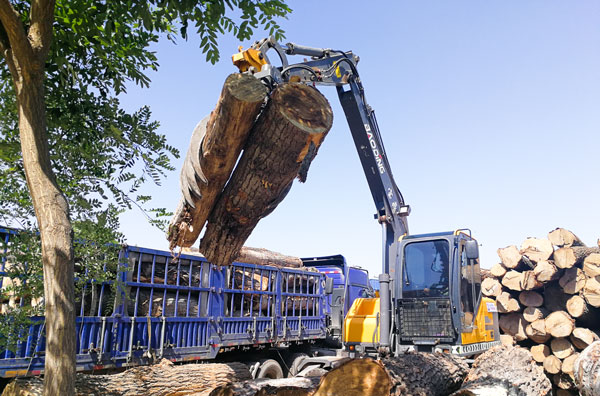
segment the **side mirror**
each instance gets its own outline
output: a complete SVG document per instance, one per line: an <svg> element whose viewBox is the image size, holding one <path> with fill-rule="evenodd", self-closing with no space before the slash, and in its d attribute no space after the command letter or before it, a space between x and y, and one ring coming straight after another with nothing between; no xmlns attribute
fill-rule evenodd
<svg viewBox="0 0 600 396"><path fill-rule="evenodd" d="M325 294L330 295L333 293L334 286L333 279L334 278L326 277L325 282Z"/></svg>
<svg viewBox="0 0 600 396"><path fill-rule="evenodd" d="M479 257L479 251L477 241L473 240L470 240L466 242L465 247L467 259L478 259Z"/></svg>

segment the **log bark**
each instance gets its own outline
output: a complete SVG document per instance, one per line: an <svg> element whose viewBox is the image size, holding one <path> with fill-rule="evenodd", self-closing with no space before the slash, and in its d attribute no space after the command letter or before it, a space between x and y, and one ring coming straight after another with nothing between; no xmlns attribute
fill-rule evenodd
<svg viewBox="0 0 600 396"><path fill-rule="evenodd" d="M499 321L499 325L501 329L504 333L508 334L514 337L517 342L527 339L527 334L525 330L527 325L527 323L523 317L521 313L509 313L511 314L501 315Z"/></svg>
<svg viewBox="0 0 600 396"><path fill-rule="evenodd" d="M550 345L553 354L560 359L563 360L573 354L575 350L572 343L566 338L553 338Z"/></svg>
<svg viewBox="0 0 600 396"><path fill-rule="evenodd" d="M571 341L576 347L580 349L584 349L599 339L598 335L592 331L586 328L576 327L570 336Z"/></svg>
<svg viewBox="0 0 600 396"><path fill-rule="evenodd" d="M563 289L565 293L569 294L573 294L577 293L585 287L586 281L586 277L583 271L578 268L567 268L560 279L559 284Z"/></svg>
<svg viewBox="0 0 600 396"><path fill-rule="evenodd" d="M507 272L507 268L501 263L498 263L491 267L490 272L491 276L495 277L496 278L502 278L505 274Z"/></svg>
<svg viewBox="0 0 600 396"><path fill-rule="evenodd" d="M554 265L553 261L548 261L544 260L537 263L533 271L538 281L542 283L546 283L558 279L562 274L556 266Z"/></svg>
<svg viewBox="0 0 600 396"><path fill-rule="evenodd" d="M241 248L260 219L271 213L284 198L291 187L294 178L298 176L301 182L305 180L307 170L325 136L331 127L333 118L331 108L325 98L315 89L302 84L289 83L280 85L273 91L270 101L252 130L241 158L221 196L210 214L205 234L200 243L200 250L209 261L217 265L228 265L236 259Z"/></svg>
<svg viewBox="0 0 600 396"><path fill-rule="evenodd" d="M572 333L575 328L575 322L566 312L562 311L553 312L545 318L545 322L546 332L555 337L568 337Z"/></svg>
<svg viewBox="0 0 600 396"><path fill-rule="evenodd" d="M267 89L259 80L251 76L237 73L227 77L217 104L209 116L198 124L193 132L190 145L181 172L181 187L183 196L170 223L168 238L172 250L175 246L189 247L196 241L218 197L230 176L255 120L267 95Z"/></svg>
<svg viewBox="0 0 600 396"><path fill-rule="evenodd" d="M221 363L176 365L164 358L160 363L150 366L132 368L118 374L102 375L76 374L75 383L75 396L102 395L115 395L132 396L136 395L159 396L207 393L219 386L250 379L251 377L247 366L241 363ZM5 389L3 396L21 396L41 394L41 380L37 377L14 379Z"/></svg>
<svg viewBox="0 0 600 396"><path fill-rule="evenodd" d="M236 260L240 262L258 265L297 268L303 268L303 263L301 259L297 257L289 256L276 252L261 248L246 247L242 247L239 255Z"/></svg>
<svg viewBox="0 0 600 396"><path fill-rule="evenodd" d="M512 245L504 248L497 249L497 253L503 265L508 269L514 269L518 267L521 260L522 256L519 252L519 250L516 246Z"/></svg>
<svg viewBox="0 0 600 396"><path fill-rule="evenodd" d="M574 364L574 380L582 396L600 396L600 341L596 341L581 352L580 355Z"/></svg>
<svg viewBox="0 0 600 396"><path fill-rule="evenodd" d="M562 247L581 246L586 246L575 234L570 231L563 228L557 228L548 234L548 238L552 244L560 248Z"/></svg>
<svg viewBox="0 0 600 396"><path fill-rule="evenodd" d="M529 307L539 307L543 305L544 301L543 297L540 293L533 291L524 291L519 294L519 300L524 306Z"/></svg>
<svg viewBox="0 0 600 396"><path fill-rule="evenodd" d="M511 270L506 273L502 279L502 284L509 289L516 291L523 291L522 285L523 281L523 273L517 271Z"/></svg>
<svg viewBox="0 0 600 396"><path fill-rule="evenodd" d="M534 360L539 363L543 363L546 357L550 356L551 352L550 347L547 346L549 345L542 344L538 344L531 347L530 351Z"/></svg>
<svg viewBox="0 0 600 396"><path fill-rule="evenodd" d="M544 343L550 339L551 335L547 332L544 319L539 319L532 322L526 326L525 331L527 337L537 343Z"/></svg>
<svg viewBox="0 0 600 396"><path fill-rule="evenodd" d="M519 252L522 255L528 257L532 261L536 263L541 261L548 260L552 255L554 250L550 241L546 239L531 238L527 238L523 243Z"/></svg>
<svg viewBox="0 0 600 396"><path fill-rule="evenodd" d="M523 348L515 347L498 346L490 349L475 359L472 368L469 372L462 387L455 395L505 395L542 396L551 394L552 387L550 381L544 374L542 368L537 365L529 351Z"/></svg>
<svg viewBox="0 0 600 396"><path fill-rule="evenodd" d="M228 385L223 385L216 388L211 391L207 396L265 396L269 395L276 396L310 396L317 387L320 381L319 377L296 377L292 378L270 379L259 379L233 383Z"/></svg>
<svg viewBox="0 0 600 396"><path fill-rule="evenodd" d="M583 262L583 270L585 274L589 277L595 277L600 275L600 253L592 253L585 258Z"/></svg>
<svg viewBox="0 0 600 396"><path fill-rule="evenodd" d="M481 286L482 294L489 297L496 297L500 295L502 291L502 286L498 280L490 277L483 280Z"/></svg>
<svg viewBox="0 0 600 396"><path fill-rule="evenodd" d="M600 248L590 248L582 246L577 246L575 247L566 247L558 249L554 252L554 259L555 265L559 268L570 268L578 264L582 263L587 256L594 253L600 253Z"/></svg>
<svg viewBox="0 0 600 396"><path fill-rule="evenodd" d="M502 313L506 313L517 312L521 309L518 301L514 298L507 292L502 292L496 299L497 309L498 307L498 312Z"/></svg>

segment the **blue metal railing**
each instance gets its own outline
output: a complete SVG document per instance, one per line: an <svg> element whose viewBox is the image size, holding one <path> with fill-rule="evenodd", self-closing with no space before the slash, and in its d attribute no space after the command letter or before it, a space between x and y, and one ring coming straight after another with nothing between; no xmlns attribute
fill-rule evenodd
<svg viewBox="0 0 600 396"><path fill-rule="evenodd" d="M147 364L164 357L173 361L212 359L225 347L269 345L326 338L324 275L318 272L235 263L227 267L219 268L207 262L203 257L189 254L173 257L170 252L137 247L126 247L121 252L119 260L123 270L117 272L115 281L108 282L88 282L77 299L77 367L79 371ZM15 351L0 351L0 377L40 374L43 370L45 342L44 317L34 317L25 341L17 343Z"/></svg>

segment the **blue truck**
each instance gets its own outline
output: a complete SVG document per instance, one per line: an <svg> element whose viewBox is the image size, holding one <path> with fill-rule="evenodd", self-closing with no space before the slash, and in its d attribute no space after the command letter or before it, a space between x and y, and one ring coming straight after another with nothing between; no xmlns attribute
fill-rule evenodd
<svg viewBox="0 0 600 396"><path fill-rule="evenodd" d="M237 262L227 267L218 268L199 255L183 254L174 257L172 252L131 246L121 248L118 270L113 281L86 284L76 298L77 358L77 371L93 371L149 364L163 358L176 362L209 360L240 361L248 363L254 376L274 378L295 374L307 365L327 367L335 362L341 346L343 320L354 299L373 295L364 269L349 267L342 255L303 259L305 269L294 269L262 266ZM13 350L0 351L0 378L42 374L44 369L45 331L44 316L31 318L32 323ZM0 285L6 275L6 253L0 265ZM10 230L3 229L0 234L5 241L9 240Z"/></svg>

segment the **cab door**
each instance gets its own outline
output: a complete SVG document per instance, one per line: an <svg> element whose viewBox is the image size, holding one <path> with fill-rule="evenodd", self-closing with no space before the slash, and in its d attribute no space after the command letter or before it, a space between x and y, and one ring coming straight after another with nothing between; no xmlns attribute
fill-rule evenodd
<svg viewBox="0 0 600 396"><path fill-rule="evenodd" d="M459 269L460 310L461 330L462 333L470 333L474 328L474 320L480 304L481 277L479 259L468 259L466 251L466 239L462 239L459 243Z"/></svg>

